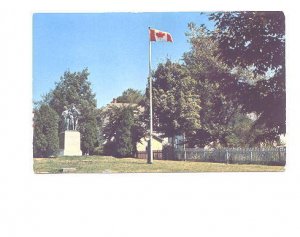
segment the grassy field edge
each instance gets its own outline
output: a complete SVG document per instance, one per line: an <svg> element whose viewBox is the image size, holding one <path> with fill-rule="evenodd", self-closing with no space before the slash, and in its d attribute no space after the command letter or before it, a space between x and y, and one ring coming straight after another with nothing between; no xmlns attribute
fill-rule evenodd
<svg viewBox="0 0 300 237"><path fill-rule="evenodd" d="M281 172L285 170L284 166L249 165L239 164L226 164L220 163L180 161L160 160L154 160L153 164L147 164L145 159L127 158L117 158L109 156L84 156L80 157L70 157L48 158L34 158L33 170L36 174L51 173L61 173L65 172L74 173L175 173L182 172L180 173L191 172Z"/></svg>

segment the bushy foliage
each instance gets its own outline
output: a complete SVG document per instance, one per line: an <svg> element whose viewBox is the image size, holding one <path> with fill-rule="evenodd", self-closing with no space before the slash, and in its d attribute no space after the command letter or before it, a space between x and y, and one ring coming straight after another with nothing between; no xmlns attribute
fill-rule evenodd
<svg viewBox="0 0 300 237"><path fill-rule="evenodd" d="M116 145L115 141L107 141L103 146L103 154L106 155L112 156L116 156Z"/></svg>
<svg viewBox="0 0 300 237"><path fill-rule="evenodd" d="M246 146L244 136L233 129L238 127L241 122L246 126L245 133L251 132L251 139L247 142L248 146L259 142L276 140L279 135L285 132L285 84L284 71L284 27L279 26L284 22L281 13L269 13L245 12L230 12L226 13L216 13L210 14L210 19L215 21L217 28L211 31L206 29L203 25L199 27L192 23L189 26L190 30L187 35L191 44L191 50L184 54L184 61L192 78L196 80L201 103L201 108L200 118L202 127L189 137L190 145L204 146L215 142L224 146ZM257 117L256 121L251 121L245 117L249 113L255 113ZM269 47L274 43L274 51ZM259 39L262 44L255 44ZM278 24L279 30L273 27ZM278 20L274 16L279 14ZM266 52L264 56L260 51ZM269 60L274 59L274 64ZM274 40L270 42L270 36ZM259 25L257 29L253 27ZM247 54L248 50L252 52Z"/></svg>
<svg viewBox="0 0 300 237"><path fill-rule="evenodd" d="M187 35L191 46L191 50L184 54L184 59L185 65L191 76L196 82L195 88L196 94L200 97L200 102L199 106L201 107L200 116L201 128L197 129L194 133L187 133L187 138L189 146L198 146L203 147L211 143L217 143L227 147L226 137L231 131L230 121L232 123L232 118L239 112L237 100L231 93L236 90L236 83L235 76L231 74L230 70L224 62L220 58L218 45L207 33L206 29L202 27L197 27L193 24L189 24L190 31Z"/></svg>
<svg viewBox="0 0 300 237"><path fill-rule="evenodd" d="M133 112L133 111L128 108L124 108L122 112L120 114L119 121L119 125L116 130L115 140L116 146L116 155L119 157L127 157L132 155L133 153L133 144L131 132L131 129L134 123Z"/></svg>
<svg viewBox="0 0 300 237"><path fill-rule="evenodd" d="M58 128L58 124L59 118L56 112L49 106L44 104L34 110L34 121L33 144L33 157L46 157L58 155L57 154L59 147Z"/></svg>
<svg viewBox="0 0 300 237"><path fill-rule="evenodd" d="M258 12L252 11L244 12L219 12L209 14L209 19L215 22L215 29L209 32L210 36L218 43L221 57L230 68L239 67L253 71L255 74L260 76L263 80L258 80L255 84L241 83L241 87L236 90L239 94L239 100L245 112L256 112L259 116L256 125L266 127L265 132L257 138L262 141L269 141L278 139L280 134L285 134L286 130L286 107L285 74L285 18L283 12Z"/></svg>
<svg viewBox="0 0 300 237"><path fill-rule="evenodd" d="M140 90L137 90L130 88L123 92L121 96L117 97L117 99L116 99L118 103L130 103L139 104L144 98L144 96Z"/></svg>
<svg viewBox="0 0 300 237"><path fill-rule="evenodd" d="M141 118L142 113L137 105L125 106L118 107L113 105L103 112L103 117L105 121L102 132L106 142L104 146L104 153L108 155L113 155L118 157L133 156L136 151L136 145L139 140L144 136L145 132L145 125Z"/></svg>
<svg viewBox="0 0 300 237"><path fill-rule="evenodd" d="M64 110L64 107L70 107L71 104L75 104L81 114L79 118L79 131L81 134L81 150L85 153L92 153L94 149L95 145L97 141L97 131L96 108L96 102L95 95L92 91L90 82L88 80L89 73L87 69L82 70L84 71L78 72L74 72L66 71L58 83L56 83L54 90L50 91L46 97L47 98L47 102L60 116ZM62 124L62 118L60 118L60 124Z"/></svg>
<svg viewBox="0 0 300 237"><path fill-rule="evenodd" d="M177 63L173 63L169 60L164 64L160 64L153 75L153 96L154 126L156 131L162 132L167 136L173 136L192 131L200 128L200 100L195 90L196 82L189 74L186 67Z"/></svg>

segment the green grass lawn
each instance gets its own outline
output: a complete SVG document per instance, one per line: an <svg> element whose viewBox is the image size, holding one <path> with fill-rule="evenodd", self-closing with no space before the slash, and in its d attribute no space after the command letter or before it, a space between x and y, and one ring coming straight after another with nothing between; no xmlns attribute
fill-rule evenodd
<svg viewBox="0 0 300 237"><path fill-rule="evenodd" d="M259 172L264 171L284 171L284 167L282 166L249 165L227 164L218 163L200 162L168 161L170 160L154 160L153 164L147 164L146 160L130 158L116 158L109 156L84 156L80 157L71 157L49 158L34 158L34 163L33 167L35 173L61 173L63 168L73 168L77 169L72 173L116 173L147 172L236 172L255 171Z"/></svg>

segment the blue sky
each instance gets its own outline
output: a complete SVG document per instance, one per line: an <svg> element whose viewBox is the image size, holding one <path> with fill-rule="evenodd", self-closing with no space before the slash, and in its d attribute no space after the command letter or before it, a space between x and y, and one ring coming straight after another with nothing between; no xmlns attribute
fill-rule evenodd
<svg viewBox="0 0 300 237"><path fill-rule="evenodd" d="M96 93L97 107L104 106L128 88L138 89L144 91L147 83L148 69L148 49L149 45L148 34L148 26L171 33L174 43L152 43L152 69L156 69L157 63L164 62L167 57L174 61L179 61L182 57L183 53L189 50L190 46L185 35L188 30L187 24L194 21L197 25L205 24L211 27L212 23L208 22L207 16L196 13L110 13L88 14L46 14L33 14L33 100L39 100L45 94L55 87L55 85L66 70L80 71L88 67L90 74L89 79L91 83L93 92Z"/></svg>

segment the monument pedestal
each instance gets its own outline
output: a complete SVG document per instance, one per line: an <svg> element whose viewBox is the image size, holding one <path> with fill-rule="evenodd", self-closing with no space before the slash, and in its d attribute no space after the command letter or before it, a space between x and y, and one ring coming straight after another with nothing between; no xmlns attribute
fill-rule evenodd
<svg viewBox="0 0 300 237"><path fill-rule="evenodd" d="M80 132L73 130L67 130L63 132L59 135L60 149L59 155L62 156L82 156L82 152L80 148Z"/></svg>

